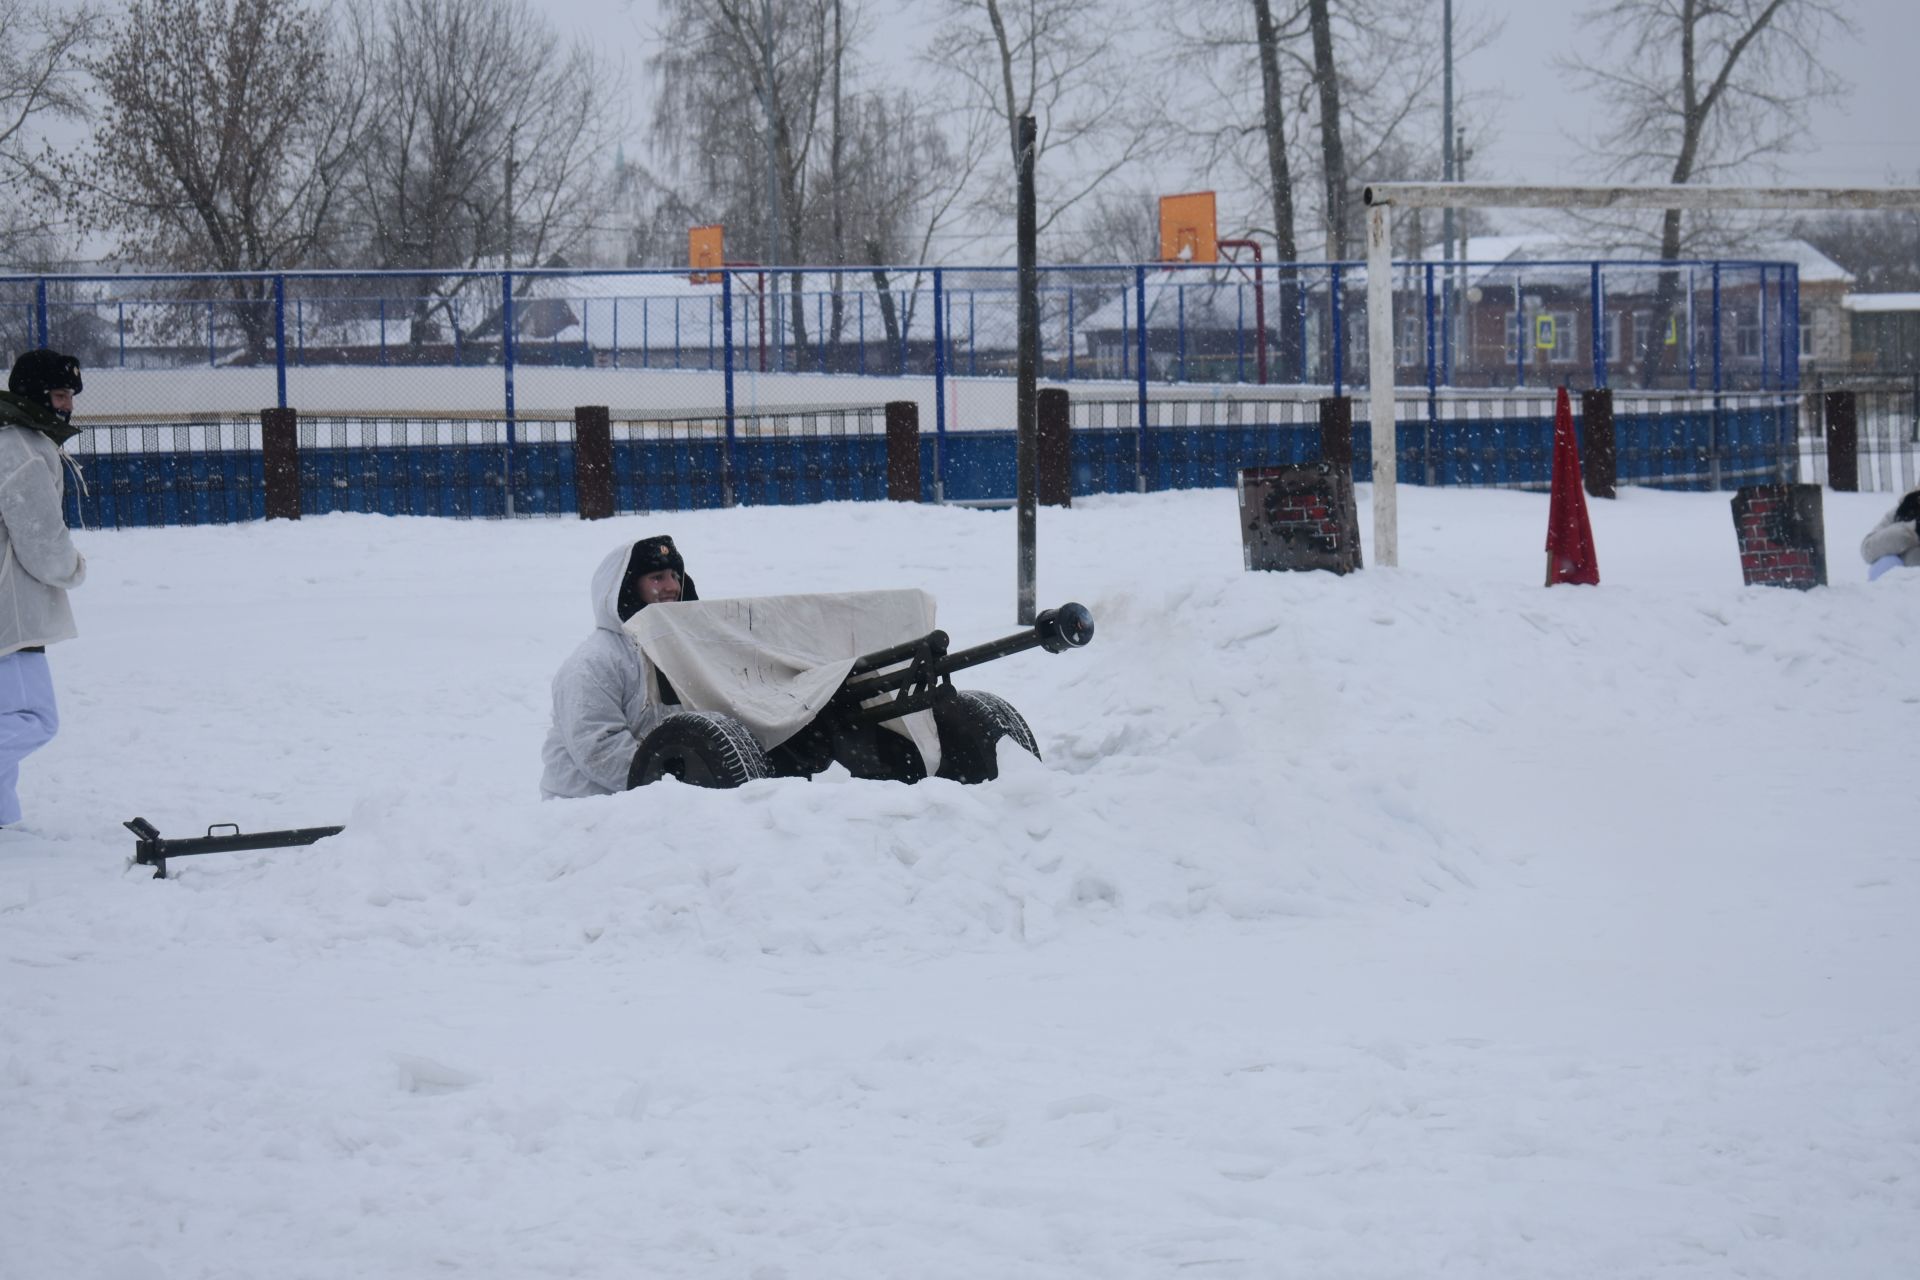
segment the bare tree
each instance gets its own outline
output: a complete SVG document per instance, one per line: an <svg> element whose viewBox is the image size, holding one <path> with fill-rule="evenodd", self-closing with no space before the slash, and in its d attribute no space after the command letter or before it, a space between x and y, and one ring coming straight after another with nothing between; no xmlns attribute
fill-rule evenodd
<svg viewBox="0 0 1920 1280"><path fill-rule="evenodd" d="M1309 0L1313 10L1327 3L1327 48L1323 51L1315 12L1309 12L1309 25L1315 29L1311 70L1319 103L1320 147L1318 157L1330 256L1341 257L1356 251L1358 216L1355 197L1361 186L1376 178L1440 178L1443 168L1441 117L1442 48L1434 38L1433 0ZM1479 11L1455 23L1454 44L1456 62L1484 48L1501 29L1499 20ZM1474 137L1485 130L1484 93L1469 93L1456 106L1456 121ZM1335 76L1339 125L1337 138L1327 128L1328 108L1336 97L1321 72L1323 66Z"/></svg>
<svg viewBox="0 0 1920 1280"><path fill-rule="evenodd" d="M1134 10L1116 0L1032 0L1024 5L992 0L945 0L946 16L927 59L936 72L957 79L961 161L958 174L970 184L973 208L998 228L1011 223L1019 118L1032 115L1036 121L1037 226L1042 235L1124 169L1151 158L1164 140L1151 81L1135 75L1128 57Z"/></svg>
<svg viewBox="0 0 1920 1280"><path fill-rule="evenodd" d="M1431 36L1431 0L1331 0L1318 26L1318 0L1290 0L1284 7L1267 0L1213 0L1179 45L1181 81L1187 88L1167 116L1165 127L1181 138L1195 174L1217 181L1223 171L1256 189L1271 210L1270 219L1254 215L1254 230L1271 234L1280 261L1297 258L1304 237L1315 255L1350 253L1353 242L1353 195L1367 174L1397 177L1438 176L1441 59ZM1456 29L1456 51L1471 52L1486 46L1499 25L1477 17Z"/></svg>
<svg viewBox="0 0 1920 1280"><path fill-rule="evenodd" d="M845 165L846 145L845 117L846 113L845 71L848 54L844 0L832 0L831 79L831 128L827 180L830 204L830 262L837 267L847 262L845 202L843 198L847 177ZM833 277L831 331L836 347L844 324L844 289L841 275L837 273Z"/></svg>
<svg viewBox="0 0 1920 1280"><path fill-rule="evenodd" d="M948 139L934 112L908 91L874 92L863 95L849 110L845 130L848 155L846 198L848 222L861 229L861 246L871 264L920 264L927 260L933 239L946 222L961 192L946 179L954 167ZM910 327L922 278L915 272L903 317L894 310L890 286L883 276L876 277L884 321L889 325L890 350L899 350L901 324Z"/></svg>
<svg viewBox="0 0 1920 1280"><path fill-rule="evenodd" d="M370 95L378 127L360 154L352 193L356 216L369 235L366 256L381 268L475 267L485 262L539 265L580 245L610 203L616 173L605 162L625 121L618 104L618 75L584 42L563 47L546 18L521 0L387 0L382 9L359 9L356 22L372 69ZM451 321L458 284L428 274L414 284L411 342L416 346L435 335L441 318Z"/></svg>
<svg viewBox="0 0 1920 1280"><path fill-rule="evenodd" d="M1353 252L1353 195L1366 175L1401 178L1440 176L1441 61L1431 36L1432 0L1334 0L1323 7L1304 0L1202 0L1178 45L1180 94L1171 103L1164 127L1180 140L1192 179L1223 190L1222 234L1271 236L1277 263ZM1285 319L1298 315L1298 277L1283 267L1278 272L1279 306L1273 313L1282 376L1305 367L1302 327ZM1478 17L1457 31L1456 50L1483 48L1498 26ZM1398 223L1408 249L1419 247L1411 219Z"/></svg>
<svg viewBox="0 0 1920 1280"><path fill-rule="evenodd" d="M1309 25L1312 39L1312 82L1319 100L1322 174L1324 183L1328 260L1337 261L1345 259L1349 242L1348 175L1339 91L1340 79L1336 65L1329 0L1308 0Z"/></svg>
<svg viewBox="0 0 1920 1280"><path fill-rule="evenodd" d="M654 116L655 135L670 157L691 168L702 183L749 217L744 220L750 250L759 260L803 261L814 208L809 187L817 149L829 149L830 107L846 48L858 27L858 15L829 0L662 0L660 42L651 64L661 83ZM792 274L794 344L806 345L804 308L800 306L802 275Z"/></svg>
<svg viewBox="0 0 1920 1280"><path fill-rule="evenodd" d="M1253 0L1254 43L1261 87L1260 132L1271 211L1276 268L1280 273L1278 293L1279 364L1282 377L1290 371L1306 377L1301 327L1287 322L1300 304L1300 284L1297 276L1286 267L1299 259L1295 222L1295 198L1287 125L1289 102L1283 88L1283 41L1287 33L1275 20L1270 0Z"/></svg>
<svg viewBox="0 0 1920 1280"><path fill-rule="evenodd" d="M52 254L61 209L48 161L38 150L41 126L55 120L84 120L88 108L81 90L77 56L99 29L99 14L87 4L71 11L37 0L0 0L0 187L15 195L0 207L0 259L18 262L29 256L44 260Z"/></svg>
<svg viewBox="0 0 1920 1280"><path fill-rule="evenodd" d="M1080 251L1068 260L1099 264L1118 264L1151 262L1159 250L1158 193L1138 191L1125 192L1109 187L1099 192L1085 205L1076 240Z"/></svg>
<svg viewBox="0 0 1920 1280"><path fill-rule="evenodd" d="M1262 86L1261 131L1266 155L1277 262L1292 263L1298 257L1294 226L1294 201L1291 168L1287 152L1286 99L1282 88L1280 30L1273 17L1270 0L1253 0L1256 48Z"/></svg>
<svg viewBox="0 0 1920 1280"><path fill-rule="evenodd" d="M863 11L853 0L664 0L659 51L650 62L660 81L653 122L655 138L675 172L660 204L688 221L724 221L742 259L781 262L794 346L808 342L802 264L845 266L856 252L875 264L922 261L937 230L951 214L957 184L948 180L956 165L937 116L913 91L870 88L856 53L866 37ZM836 270L830 278L831 313L824 321L836 353L845 323L844 294L849 276ZM903 321L886 286L882 317L897 330Z"/></svg>
<svg viewBox="0 0 1920 1280"><path fill-rule="evenodd" d="M62 169L74 203L94 224L121 232L121 254L141 264L229 272L266 272L312 264L337 234L340 190L358 133L360 95L354 59L341 56L322 16L289 0L135 0L109 25L105 52L86 63L105 95L106 107L85 162ZM235 276L224 283L253 354L263 357L271 347L270 281Z"/></svg>
<svg viewBox="0 0 1920 1280"><path fill-rule="evenodd" d="M1311 83L1290 47L1305 34L1304 8L1288 4L1278 11L1270 0L1203 0L1173 48L1178 75L1170 77L1180 90L1169 96L1161 126L1177 143L1187 181L1229 192L1226 208L1239 206L1235 191L1246 191L1267 211L1225 216L1226 225L1273 239L1277 261L1298 259L1299 198L1296 153L1303 144L1298 131L1312 118Z"/></svg>
<svg viewBox="0 0 1920 1280"><path fill-rule="evenodd" d="M1802 221L1795 229L1798 234L1854 275L1858 292L1920 292L1920 210L1894 209L1870 212L1851 212L1821 216Z"/></svg>
<svg viewBox="0 0 1920 1280"><path fill-rule="evenodd" d="M1821 60L1820 44L1831 32L1851 29L1841 0L1609 0L1584 10L1580 23L1596 36L1591 52L1562 60L1563 67L1595 90L1604 106L1595 146L1608 159L1611 176L1683 184L1768 168L1803 142L1810 103L1842 93L1844 87ZM1678 272L1661 272L1650 326L1642 335L1642 379L1650 385L1662 371L1666 332L1679 294ZM1679 259L1685 239L1681 209L1662 214L1658 250L1663 260Z"/></svg>

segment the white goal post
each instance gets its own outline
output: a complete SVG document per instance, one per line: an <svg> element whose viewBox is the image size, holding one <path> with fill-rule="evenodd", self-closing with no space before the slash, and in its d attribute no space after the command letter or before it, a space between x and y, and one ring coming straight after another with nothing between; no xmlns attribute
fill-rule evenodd
<svg viewBox="0 0 1920 1280"><path fill-rule="evenodd" d="M1362 190L1363 203L1368 207L1367 270L1369 393L1373 472L1374 563L1389 567L1398 565L1394 330L1390 219L1392 208L1726 209L1827 211L1920 208L1920 188L1779 187L1650 184L1604 186L1415 182L1372 183Z"/></svg>

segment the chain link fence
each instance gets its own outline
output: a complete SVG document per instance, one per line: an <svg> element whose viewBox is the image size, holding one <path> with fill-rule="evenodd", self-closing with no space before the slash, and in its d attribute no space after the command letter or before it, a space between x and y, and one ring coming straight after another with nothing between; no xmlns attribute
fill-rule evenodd
<svg viewBox="0 0 1920 1280"><path fill-rule="evenodd" d="M1920 374L1904 371L1864 371L1841 375L1821 375L1804 398L1799 418L1802 471L1810 482L1831 484L1828 438L1830 420L1837 408L1831 397L1839 393L1848 396L1855 433L1855 476L1859 490L1902 493L1920 484Z"/></svg>
<svg viewBox="0 0 1920 1280"><path fill-rule="evenodd" d="M616 499L623 509L877 497L884 488L884 404L912 403L923 438L923 487L933 500L996 501L1009 491L1019 339L1015 270L993 267L731 268L719 271L491 271L0 277L0 341L8 355L41 344L77 354L88 378L76 421L91 428L73 447L90 487L75 513L104 524L257 519L260 513L259 411L287 407L299 414L303 508L312 511L426 511L474 518L570 511L574 409L606 405L615 433ZM1745 439L1758 410L1739 398L1798 386L1797 279L1792 264L1580 262L1396 265L1396 369L1404 410L1402 474L1412 482L1532 484L1551 415L1535 402L1549 387L1655 384L1676 402L1621 415L1622 458L1646 458L1643 483L1709 483L1755 470ZM1039 375L1073 394L1077 484L1085 492L1229 483L1237 466L1303 459L1319 399L1354 394L1368 364L1363 265L1242 263L1057 266L1041 271ZM1653 372L1644 368L1648 333L1666 334Z"/></svg>

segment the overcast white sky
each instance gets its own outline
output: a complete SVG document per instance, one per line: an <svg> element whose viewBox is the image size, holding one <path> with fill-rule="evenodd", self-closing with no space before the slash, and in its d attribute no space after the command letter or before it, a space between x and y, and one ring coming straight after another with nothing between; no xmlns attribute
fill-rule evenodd
<svg viewBox="0 0 1920 1280"><path fill-rule="evenodd" d="M1500 35L1489 47L1459 60L1455 93L1501 102L1493 127L1469 161L1469 179L1529 182L1574 182L1600 179L1570 138L1581 134L1591 102L1570 88L1552 60L1584 38L1575 15L1596 0L1454 0L1456 21L1463 26L1482 16L1504 21ZM1780 181L1816 185L1920 184L1920 74L1911 63L1920 42L1920 0L1843 0L1856 26L1852 37L1837 37L1826 51L1828 63L1855 87L1848 100L1818 108L1813 124L1813 144L1806 152L1783 159ZM632 73L634 141L643 147L649 108L644 69L656 20L656 0L535 0L563 33L581 35L612 56L624 59ZM913 56L932 31L939 7L934 0L865 0L870 12L884 16L870 57L890 56L902 83L917 74ZM1118 181L1130 190L1165 193L1193 186L1192 174L1120 174ZM1438 41L1442 0L1429 0ZM1176 12L1192 0L1169 0ZM1142 74L1157 73L1149 62Z"/></svg>
<svg viewBox="0 0 1920 1280"><path fill-rule="evenodd" d="M1590 103L1571 91L1551 60L1584 38L1574 18L1586 0L1455 0L1456 23L1464 24L1478 15L1504 19L1502 34L1490 47L1459 62L1455 93L1496 93L1506 102L1493 137L1470 161L1469 177L1488 180L1573 181L1592 179L1566 135L1579 132ZM1829 63L1856 86L1850 101L1818 111L1813 151L1786 160L1782 181L1822 185L1882 183L1896 177L1912 182L1920 172L1920 76L1912 62L1920 43L1920 0L1849 0L1856 36L1836 41L1827 52ZM654 0L548 0L549 12L611 51L624 51L639 80L654 16ZM876 11L895 9L904 16L885 25L904 62L932 24L917 18L936 9L928 0L872 0ZM1441 0L1432 0L1436 42L1440 37ZM635 117L644 126L646 104L641 100Z"/></svg>

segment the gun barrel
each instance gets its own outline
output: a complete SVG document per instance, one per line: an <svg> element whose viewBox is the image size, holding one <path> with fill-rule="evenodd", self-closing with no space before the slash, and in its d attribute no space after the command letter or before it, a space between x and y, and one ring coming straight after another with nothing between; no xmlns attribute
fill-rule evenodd
<svg viewBox="0 0 1920 1280"><path fill-rule="evenodd" d="M840 692L848 701L859 702L915 684L928 685L955 672L1037 647L1056 653L1088 644L1095 632L1091 612L1074 601L1042 612L1028 630L964 650L949 652L947 633L938 630L921 639L859 657ZM931 704L926 696L904 697L897 705L871 708L862 714L869 719L892 718ZM875 671L880 667L925 656L924 660L890 671Z"/></svg>
<svg viewBox="0 0 1920 1280"><path fill-rule="evenodd" d="M948 654L939 665L940 673L947 674L1045 645L1046 641L1034 631L1028 631Z"/></svg>
<svg viewBox="0 0 1920 1280"><path fill-rule="evenodd" d="M1045 610L1038 615L1028 631L948 655L939 665L943 672L955 671L1036 647L1055 653L1088 644L1094 635L1094 622L1090 611L1076 602L1070 602L1055 609Z"/></svg>

